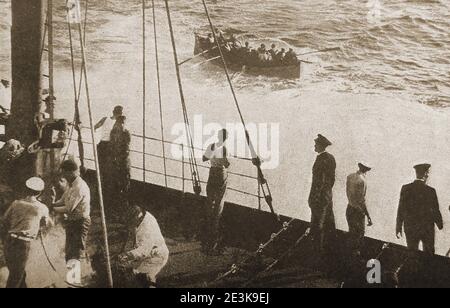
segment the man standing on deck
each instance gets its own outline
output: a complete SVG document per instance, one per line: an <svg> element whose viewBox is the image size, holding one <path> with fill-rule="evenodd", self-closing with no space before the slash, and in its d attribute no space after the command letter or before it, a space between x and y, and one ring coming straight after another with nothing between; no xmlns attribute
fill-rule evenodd
<svg viewBox="0 0 450 308"><path fill-rule="evenodd" d="M312 216L311 221L311 234L315 242L320 253L323 253L336 229L333 208L333 190L335 179L336 162L334 157L325 150L333 144L325 137L319 134L315 142L315 150L318 154L317 158L313 167L313 175L311 191L309 197L309 204Z"/></svg>
<svg viewBox="0 0 450 308"><path fill-rule="evenodd" d="M419 243L422 242L424 252L431 254L435 254L435 224L439 230L443 230L443 221L439 206L437 194L435 189L427 185L431 164L421 164L415 166L416 175L416 179L413 183L403 186L401 193L398 212L396 233L399 240L403 235L403 229L405 233L408 248L415 250L419 250Z"/></svg>
<svg viewBox="0 0 450 308"><path fill-rule="evenodd" d="M122 267L128 268L132 268L139 284L145 288L156 287L156 277L168 262L169 252L157 221L153 215L137 206L132 206L128 211L127 215L124 216L125 222L129 227L129 237L125 247L126 252L119 256L119 262Z"/></svg>
<svg viewBox="0 0 450 308"><path fill-rule="evenodd" d="M2 233L2 237L5 248L5 257L9 273L7 284L7 288L27 288L26 281L26 268L30 252L31 242L37 239L41 226L49 227L51 224L48 208L37 199L44 190L45 184L42 179L34 177L26 181L26 186L25 197L12 203L5 215Z"/></svg>
<svg viewBox="0 0 450 308"><path fill-rule="evenodd" d="M115 204L115 210L121 210L128 207L129 192L130 188L131 170L130 152L131 134L126 127L126 116L119 116L111 133L111 144L112 168L111 172L113 185L112 193L114 194L112 199Z"/></svg>
<svg viewBox="0 0 450 308"><path fill-rule="evenodd" d="M111 133L114 127L116 121L119 117L123 116L123 107L119 105L114 108L112 117L105 117L101 120L95 126L95 130L100 132L98 148L98 157L102 179L104 194L105 203L110 204L114 201L112 197L113 193L113 178L111 172L112 168L111 149Z"/></svg>
<svg viewBox="0 0 450 308"><path fill-rule="evenodd" d="M368 226L372 226L373 224L366 205L366 195L367 189L366 174L372 169L361 162L358 165L359 169L357 172L352 174L347 177L346 189L348 200L348 206L346 215L349 228L349 233L351 244L351 248L355 255L360 255L360 251L365 234L366 220L365 221L366 216L368 220Z"/></svg>
<svg viewBox="0 0 450 308"><path fill-rule="evenodd" d="M61 165L62 178L66 180L69 186L59 201L53 203L53 211L58 214L64 214L66 221L65 227L66 235L66 245L65 249L66 257L66 263L73 264L79 268L82 259L85 255L87 238L91 222L90 214L91 206L90 201L91 199L89 185L80 177L80 170L78 164L72 160L66 160Z"/></svg>
<svg viewBox="0 0 450 308"><path fill-rule="evenodd" d="M211 167L207 187L207 196L206 239L203 244L203 248L206 253L216 253L220 254L222 249L221 244L221 218L224 207L224 197L227 189L228 173L227 171L230 166L227 149L225 143L228 138L228 134L227 130L223 129L218 132L218 142L210 145L203 157L204 162L210 161Z"/></svg>

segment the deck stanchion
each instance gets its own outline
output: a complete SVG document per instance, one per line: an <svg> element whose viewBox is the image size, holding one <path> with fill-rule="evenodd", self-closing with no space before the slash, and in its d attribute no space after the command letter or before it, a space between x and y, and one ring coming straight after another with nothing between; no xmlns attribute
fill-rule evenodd
<svg viewBox="0 0 450 308"><path fill-rule="evenodd" d="M182 151L182 187L183 195L185 192L185 159L184 150L184 146L183 144L181 145Z"/></svg>

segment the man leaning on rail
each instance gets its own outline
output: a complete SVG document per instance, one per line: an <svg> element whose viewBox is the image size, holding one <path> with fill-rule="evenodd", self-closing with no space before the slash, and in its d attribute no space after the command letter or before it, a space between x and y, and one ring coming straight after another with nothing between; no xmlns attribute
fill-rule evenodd
<svg viewBox="0 0 450 308"><path fill-rule="evenodd" d="M211 165L209 177L207 185L207 204L206 227L205 241L203 243L202 248L206 254L221 254L221 232L222 226L221 219L224 207L224 197L227 189L228 177L228 168L230 167L230 163L228 159L228 152L225 144L228 138L228 134L227 130L223 129L218 132L218 142L210 145L204 155L202 160L205 162L209 161Z"/></svg>
<svg viewBox="0 0 450 308"><path fill-rule="evenodd" d="M99 135L97 139L99 143L97 147L98 151L98 156L100 171L102 177L103 191L104 200L106 205L115 204L114 195L114 187L113 180L114 182L112 171L113 158L111 154L112 149L111 146L111 134L116 123L117 119L123 116L123 107L119 105L114 108L112 116L107 116L101 119L95 126L95 130Z"/></svg>

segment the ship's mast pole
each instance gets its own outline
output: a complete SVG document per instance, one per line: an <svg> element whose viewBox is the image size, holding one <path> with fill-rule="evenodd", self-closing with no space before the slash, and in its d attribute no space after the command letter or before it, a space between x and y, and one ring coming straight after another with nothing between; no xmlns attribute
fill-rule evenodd
<svg viewBox="0 0 450 308"><path fill-rule="evenodd" d="M27 146L36 140L38 136L37 130L33 122L34 115L37 110L41 97L41 81L42 77L40 52L42 47L42 41L45 18L45 0L13 0L11 3L12 19L11 38L12 84L11 118L6 133L8 139L17 139ZM23 165L23 170L16 170L19 172L23 172L33 176L35 160L31 158L27 163Z"/></svg>
<svg viewBox="0 0 450 308"><path fill-rule="evenodd" d="M50 118L52 121L55 117L54 96L54 56L53 37L54 39L53 32L53 0L47 0L47 11L48 17L47 17L48 37L48 56L49 78L49 112ZM55 163L55 159L56 151L52 148L50 158L50 164L51 174L54 175L56 166Z"/></svg>

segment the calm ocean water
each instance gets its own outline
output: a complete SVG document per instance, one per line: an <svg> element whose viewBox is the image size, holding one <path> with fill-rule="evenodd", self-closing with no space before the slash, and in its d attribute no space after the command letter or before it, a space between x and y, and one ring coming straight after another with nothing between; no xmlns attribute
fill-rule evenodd
<svg viewBox="0 0 450 308"><path fill-rule="evenodd" d="M335 190L337 220L340 228L345 229L345 176L354 170L356 160L369 160L375 167L370 179L369 199L376 224L368 235L394 241L395 214L401 185L413 178L411 167L415 162L430 161L435 167L432 183L439 191L445 220L450 224L447 208L450 203L450 169L447 162L450 149L448 111L450 104L450 1L382 0L378 1L342 0L217 0L208 2L214 22L227 31L236 33L254 43L265 41L293 47L299 53L330 47L341 47L340 51L303 57L314 64L305 64L301 80L293 81L241 76L235 82L246 120L256 123L281 123L280 140L280 167L266 172L273 187L276 206L280 212L307 219L309 214L306 203L314 154L310 142L319 131L327 135L336 142L332 150L338 161L338 179ZM120 103L126 105L133 130L139 133L142 129L142 64L141 1L89 0L87 32L87 52L95 114L98 119L114 105ZM192 66L195 62L181 68L190 115L203 115L204 122L239 122L222 70L210 65ZM168 139L174 139L169 128L183 119L180 110L166 17L162 0L157 0L157 21L161 58L164 104ZM72 91L67 28L63 8L65 1L61 0L56 11L56 87L60 113L71 117ZM208 25L200 0L170 1L180 59L192 56L194 45L193 33ZM147 15L148 31L148 105L147 126L149 135L159 137L159 120L155 90L153 37L150 7ZM10 75L9 47L10 1L0 0L0 76ZM230 185L256 192L256 183L231 178ZM450 236L440 234L438 238L441 253L445 253L450 245ZM253 166L239 165L238 171L254 174ZM228 199L242 202L243 196L229 194ZM149 160L148 164L161 169L161 162ZM176 174L180 166L169 165L169 170ZM150 149L161 152L157 145L149 145ZM255 200L244 202L255 207ZM175 181L171 185L179 187Z"/></svg>

